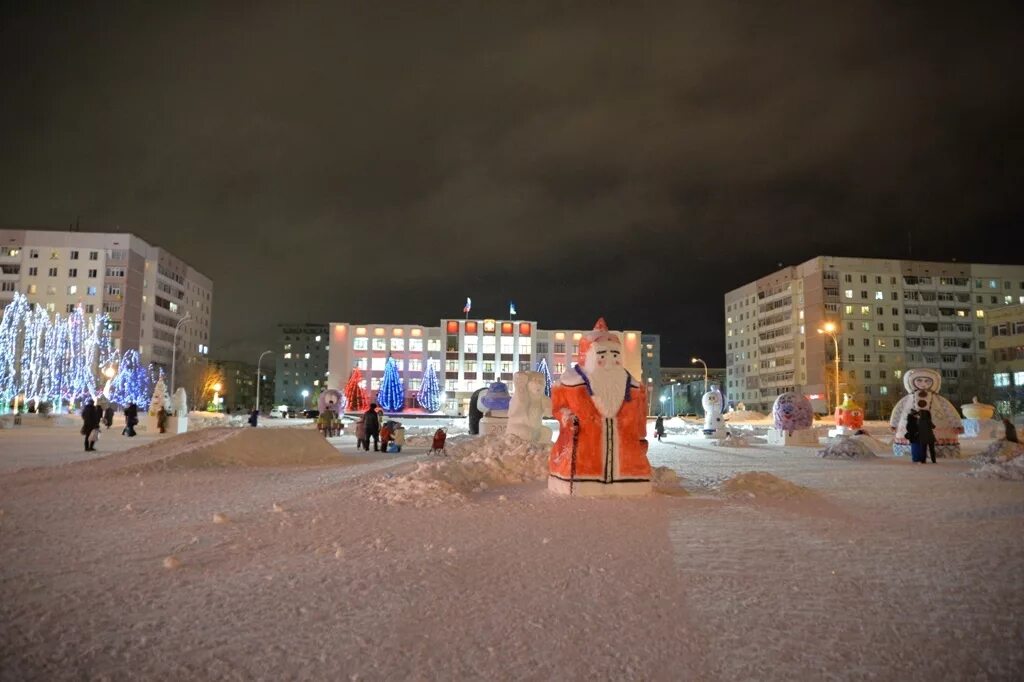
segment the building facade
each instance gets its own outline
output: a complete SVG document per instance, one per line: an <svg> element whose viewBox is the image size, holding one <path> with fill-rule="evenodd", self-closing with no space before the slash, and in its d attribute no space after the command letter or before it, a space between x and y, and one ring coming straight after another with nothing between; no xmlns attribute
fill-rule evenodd
<svg viewBox="0 0 1024 682"><path fill-rule="evenodd" d="M329 327L325 324L307 323L278 324L278 346L275 353L274 392L274 405L284 405L297 409L308 409L322 388L327 385L328 376Z"/></svg>
<svg viewBox="0 0 1024 682"><path fill-rule="evenodd" d="M546 362L554 380L578 358L580 341L588 331L573 329L541 330L535 321L483 319L445 319L436 327L414 325L334 323L330 324L329 385L333 388L343 388L353 368L359 369L372 400L379 388L385 364L390 355L396 362L406 390L406 408L418 407L416 400L426 363L433 362L443 393L444 411L449 414L466 414L472 393L494 381L510 382L516 371L536 370L543 358ZM624 366L640 380L644 374L640 331L615 332L623 340Z"/></svg>
<svg viewBox="0 0 1024 682"><path fill-rule="evenodd" d="M132 234L44 230L1 229L0 234L0 307L8 305L15 291L23 292L30 301L52 313L66 315L81 303L86 314L108 313L115 344L120 351L137 349L144 364L153 363L169 375L173 358L178 368L207 357L209 351L213 298L213 282L179 257ZM177 354L172 351L177 340Z"/></svg>
<svg viewBox="0 0 1024 682"><path fill-rule="evenodd" d="M256 402L256 381L257 365L231 360L218 360L211 362L221 376L223 404L224 410L230 413L251 411ZM259 398L261 411L266 413L273 407L275 395L274 367L261 367Z"/></svg>
<svg viewBox="0 0 1024 682"><path fill-rule="evenodd" d="M749 409L768 411L779 393L798 389L824 404L835 405L834 358L838 344L840 392L854 393L872 418L884 417L903 393L902 374L907 368L926 366L939 369L944 379L943 392L955 403L960 391L977 384L977 375L987 369L986 316L994 309L1024 303L1024 266L926 262L821 256L796 266L787 267L724 294L727 371L725 390L730 405L743 401ZM816 331L834 324L835 338Z"/></svg>
<svg viewBox="0 0 1024 682"><path fill-rule="evenodd" d="M988 317L988 348L991 367L991 380L993 401L1000 415L1015 415L1024 412L1024 305L1017 305L989 311Z"/></svg>
<svg viewBox="0 0 1024 682"><path fill-rule="evenodd" d="M655 408L666 415L690 414L703 415L702 398L705 391L705 372L702 366L696 367L663 367L660 371L661 390L655 398L657 402ZM727 371L723 368L707 368L707 387L717 386L723 393L724 397L729 400L724 388Z"/></svg>

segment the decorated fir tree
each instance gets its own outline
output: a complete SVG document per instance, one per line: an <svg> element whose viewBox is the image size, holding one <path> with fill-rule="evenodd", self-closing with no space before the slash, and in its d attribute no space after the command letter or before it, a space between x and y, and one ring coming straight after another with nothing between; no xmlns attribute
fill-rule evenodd
<svg viewBox="0 0 1024 682"><path fill-rule="evenodd" d="M347 406L348 411L360 412L365 411L368 407L368 402L365 390L360 384L363 380L360 370L354 367L343 390Z"/></svg>
<svg viewBox="0 0 1024 682"><path fill-rule="evenodd" d="M551 395L552 380L550 372L547 365L546 358L542 358L537 365L536 371L541 372L544 376L544 392L545 396L550 397Z"/></svg>
<svg viewBox="0 0 1024 682"><path fill-rule="evenodd" d="M149 409L149 414L155 416L157 415L162 407L170 413L170 407L169 398L167 394L167 388L164 377L164 372L160 368L151 399Z"/></svg>
<svg viewBox="0 0 1024 682"><path fill-rule="evenodd" d="M394 412L403 410L405 397L403 384L398 373L397 364L393 358L389 356L386 363L383 376L377 396L377 403L386 411Z"/></svg>
<svg viewBox="0 0 1024 682"><path fill-rule="evenodd" d="M140 364L138 350L131 349L124 353L117 373L112 383L112 400L122 406L134 403L141 409L146 409L149 403L150 395L150 379L148 369Z"/></svg>
<svg viewBox="0 0 1024 682"><path fill-rule="evenodd" d="M437 412L440 407L440 390L436 374L433 365L433 360L428 359L423 374L421 386L417 395L417 401L427 412Z"/></svg>

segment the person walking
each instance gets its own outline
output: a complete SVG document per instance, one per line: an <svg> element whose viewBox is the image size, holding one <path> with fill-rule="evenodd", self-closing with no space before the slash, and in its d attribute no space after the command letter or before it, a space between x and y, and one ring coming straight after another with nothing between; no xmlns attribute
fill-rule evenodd
<svg viewBox="0 0 1024 682"><path fill-rule="evenodd" d="M251 413L249 417L248 422L251 427L257 427L259 415L259 409L254 408Z"/></svg>
<svg viewBox="0 0 1024 682"><path fill-rule="evenodd" d="M125 427L122 433L130 437L134 437L136 434L134 428L138 421L138 410L135 403L131 403L124 409L125 421Z"/></svg>
<svg viewBox="0 0 1024 682"><path fill-rule="evenodd" d="M923 447L920 441L919 422L919 413L915 410L911 410L907 417L906 428L906 440L910 443L912 463L924 463L925 459L923 451Z"/></svg>
<svg viewBox="0 0 1024 682"><path fill-rule="evenodd" d="M161 406L157 414L157 424L159 433L163 434L166 433L167 421L169 415L165 407Z"/></svg>
<svg viewBox="0 0 1024 682"><path fill-rule="evenodd" d="M1014 423L1007 418L1003 418L1002 422L1004 426L1004 437L1006 441L1014 443L1019 443L1017 432Z"/></svg>
<svg viewBox="0 0 1024 682"><path fill-rule="evenodd" d="M92 399L87 400L81 411L81 416L83 423L81 432L84 437L84 451L95 451L95 443L98 437L98 433L101 422L101 411L94 403Z"/></svg>
<svg viewBox="0 0 1024 682"><path fill-rule="evenodd" d="M371 403L364 415L366 435L364 441L364 447L365 451L369 451L369 442L372 437L374 445L374 451L379 451L379 437L380 421L378 416L376 403Z"/></svg>
<svg viewBox="0 0 1024 682"><path fill-rule="evenodd" d="M103 423L105 424L107 431L112 426L114 415L114 410L112 405L108 404L103 414Z"/></svg>
<svg viewBox="0 0 1024 682"><path fill-rule="evenodd" d="M664 418L663 415L658 415L655 422L655 434L658 441L660 442L665 436Z"/></svg>
<svg viewBox="0 0 1024 682"><path fill-rule="evenodd" d="M922 446L921 461L925 462L929 453L930 455L932 464L936 463L936 439L930 411L926 410L922 410L919 416L918 423L919 441Z"/></svg>

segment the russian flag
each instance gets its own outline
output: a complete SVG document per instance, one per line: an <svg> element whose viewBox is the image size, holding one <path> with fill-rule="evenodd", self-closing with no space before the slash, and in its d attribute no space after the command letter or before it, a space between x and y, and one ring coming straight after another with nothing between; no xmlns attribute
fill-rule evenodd
<svg viewBox="0 0 1024 682"><path fill-rule="evenodd" d="M467 297L465 306L464 307L463 311L466 315L467 314L471 311L471 298Z"/></svg>

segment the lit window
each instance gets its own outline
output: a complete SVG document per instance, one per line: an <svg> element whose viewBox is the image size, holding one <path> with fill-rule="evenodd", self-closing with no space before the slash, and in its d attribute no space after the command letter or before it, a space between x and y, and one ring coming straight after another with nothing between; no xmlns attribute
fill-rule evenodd
<svg viewBox="0 0 1024 682"><path fill-rule="evenodd" d="M354 338L353 345L354 350L360 350L364 351L368 349L368 340L365 336L361 337L358 336Z"/></svg>
<svg viewBox="0 0 1024 682"><path fill-rule="evenodd" d="M975 310L976 317L979 318L984 318L985 315L984 310ZM1022 302L1024 302L1024 297L1022 297Z"/></svg>
<svg viewBox="0 0 1024 682"><path fill-rule="evenodd" d="M441 343L440 339L428 339L427 344L427 348L428 352L439 352L441 348Z"/></svg>
<svg viewBox="0 0 1024 682"><path fill-rule="evenodd" d="M386 350L386 340L383 338L374 338L372 344L372 350L377 351L382 351Z"/></svg>
<svg viewBox="0 0 1024 682"><path fill-rule="evenodd" d="M321 335L316 335L315 337L315 341L318 342L322 341L321 340ZM316 383L313 384L316 385Z"/></svg>
<svg viewBox="0 0 1024 682"><path fill-rule="evenodd" d="M1004 387L1009 386L1010 382L1010 373L997 373L993 375L993 386L998 387Z"/></svg>
<svg viewBox="0 0 1024 682"><path fill-rule="evenodd" d="M390 338L390 349L393 351L404 351L405 342L403 338Z"/></svg>
<svg viewBox="0 0 1024 682"><path fill-rule="evenodd" d="M286 359L291 359L292 357L292 353L288 352L286 353L284 353L283 358Z"/></svg>
<svg viewBox="0 0 1024 682"><path fill-rule="evenodd" d="M408 350L411 352L422 352L423 348L423 340L420 338L410 338L408 344ZM412 330L415 332L416 330Z"/></svg>
<svg viewBox="0 0 1024 682"><path fill-rule="evenodd" d="M89 286L86 291L88 296L93 296L97 294L97 287L93 286Z"/></svg>
<svg viewBox="0 0 1024 682"><path fill-rule="evenodd" d="M386 359L381 357L374 357L371 361L371 369L374 370L380 371L384 369L386 361Z"/></svg>
<svg viewBox="0 0 1024 682"><path fill-rule="evenodd" d="M70 285L67 290L68 295L73 295L77 293L77 285Z"/></svg>
<svg viewBox="0 0 1024 682"><path fill-rule="evenodd" d="M845 289L844 294L845 298L853 298L853 290L849 289Z"/></svg>
<svg viewBox="0 0 1024 682"><path fill-rule="evenodd" d="M876 291L875 294L875 299L878 300L884 300L884 295L882 291Z"/></svg>
<svg viewBox="0 0 1024 682"><path fill-rule="evenodd" d="M310 357L310 352L309 354L308 352L304 354L304 359L307 359L307 361Z"/></svg>

